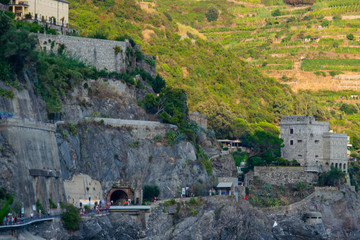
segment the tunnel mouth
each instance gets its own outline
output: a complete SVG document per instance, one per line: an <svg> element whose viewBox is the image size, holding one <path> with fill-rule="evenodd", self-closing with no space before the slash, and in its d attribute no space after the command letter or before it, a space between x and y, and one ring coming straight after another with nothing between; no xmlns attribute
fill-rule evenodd
<svg viewBox="0 0 360 240"><path fill-rule="evenodd" d="M113 205L119 205L119 204L123 205L126 199L126 202L129 198L129 197L125 191L121 190L116 190L111 194L110 199L110 201L113 201Z"/></svg>

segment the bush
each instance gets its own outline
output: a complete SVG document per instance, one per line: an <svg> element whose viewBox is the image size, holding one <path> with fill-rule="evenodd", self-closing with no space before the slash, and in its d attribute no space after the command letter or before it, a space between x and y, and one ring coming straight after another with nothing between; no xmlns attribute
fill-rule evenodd
<svg viewBox="0 0 360 240"><path fill-rule="evenodd" d="M160 193L160 190L158 186L154 185L145 185L144 188L143 193L143 197L144 201L153 201L154 199L154 197L158 197Z"/></svg>
<svg viewBox="0 0 360 240"><path fill-rule="evenodd" d="M172 199L164 202L164 206L170 206L176 204L176 200L174 199Z"/></svg>
<svg viewBox="0 0 360 240"><path fill-rule="evenodd" d="M329 21L325 19L325 20L322 21L321 26L324 27L328 27L330 23Z"/></svg>
<svg viewBox="0 0 360 240"><path fill-rule="evenodd" d="M329 74L333 77L340 74L342 74L344 73L338 70L332 70L334 71L329 71Z"/></svg>
<svg viewBox="0 0 360 240"><path fill-rule="evenodd" d="M206 15L206 17L209 22L215 21L219 18L218 17L219 14L217 9L213 7L210 7L207 12Z"/></svg>
<svg viewBox="0 0 360 240"><path fill-rule="evenodd" d="M66 211L65 212L61 214L61 219L63 222L65 228L71 231L74 231L79 229L81 218L79 215L79 210L74 206L70 204L69 203L66 207Z"/></svg>
<svg viewBox="0 0 360 240"><path fill-rule="evenodd" d="M50 208L55 209L57 208L57 206L50 198L48 199L49 201Z"/></svg>
<svg viewBox="0 0 360 240"><path fill-rule="evenodd" d="M274 17L281 16L281 14L280 9L277 9L273 11L272 10L271 15Z"/></svg>
<svg viewBox="0 0 360 240"><path fill-rule="evenodd" d="M324 172L321 174L320 175L318 179L318 185L321 186L338 186L343 183L345 182L345 173L338 169L334 168L333 168L328 172Z"/></svg>
<svg viewBox="0 0 360 240"><path fill-rule="evenodd" d="M351 34L349 34L346 36L348 40L352 41L353 40L355 39L354 35L350 33Z"/></svg>

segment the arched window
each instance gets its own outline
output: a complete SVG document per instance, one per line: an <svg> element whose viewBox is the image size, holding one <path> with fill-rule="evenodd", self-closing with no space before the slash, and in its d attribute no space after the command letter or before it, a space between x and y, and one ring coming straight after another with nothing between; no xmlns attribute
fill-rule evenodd
<svg viewBox="0 0 360 240"><path fill-rule="evenodd" d="M335 163L335 168L338 168L338 163Z"/></svg>

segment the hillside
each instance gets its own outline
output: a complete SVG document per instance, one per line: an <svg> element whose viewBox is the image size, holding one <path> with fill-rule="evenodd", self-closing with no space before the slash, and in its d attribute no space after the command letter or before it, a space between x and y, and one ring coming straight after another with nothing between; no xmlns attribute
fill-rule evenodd
<svg viewBox="0 0 360 240"><path fill-rule="evenodd" d="M214 111L221 117L221 125L229 125L236 116L251 122L267 121L276 123L280 115L314 115L320 120L329 120L336 131L345 131L354 138L358 138L360 126L357 125L358 99L350 99L351 95L358 95L357 91L346 91L346 85L357 81L342 81L331 76L341 73L348 74L356 74L358 61L356 55L358 42L345 37L356 30L358 19L350 19L350 15L357 11L357 5L343 2L345 7L340 7L332 1L318 1L314 5L294 6L286 5L281 1L227 1L223 0L205 1L168 1L162 0L145 2L108 0L104 2L92 1L71 1L70 15L73 26L80 30L80 35L114 39L120 39L126 34L141 44L146 53L156 56L158 73L165 79L168 85L181 88L187 91L189 110L198 110L207 115L213 127L217 127L214 123ZM217 9L219 16L216 21L208 21L206 14L210 7ZM350 113L339 110L344 103L355 107L355 112ZM315 93L300 91L307 88L313 91L326 90ZM346 15L343 20L339 20L339 14ZM306 61L299 61L302 56L306 57ZM277 81L267 75L275 77ZM337 93L328 91L336 91L342 91Z"/></svg>

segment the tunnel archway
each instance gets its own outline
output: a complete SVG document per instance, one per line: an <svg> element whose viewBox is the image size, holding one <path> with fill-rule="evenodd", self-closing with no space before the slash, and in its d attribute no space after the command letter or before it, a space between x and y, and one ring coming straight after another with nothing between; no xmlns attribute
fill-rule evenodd
<svg viewBox="0 0 360 240"><path fill-rule="evenodd" d="M130 197L125 191L121 190L116 190L112 192L110 196L110 201L113 201L113 205L117 205L122 204L120 205L124 204L125 200L127 201Z"/></svg>

